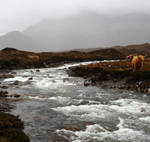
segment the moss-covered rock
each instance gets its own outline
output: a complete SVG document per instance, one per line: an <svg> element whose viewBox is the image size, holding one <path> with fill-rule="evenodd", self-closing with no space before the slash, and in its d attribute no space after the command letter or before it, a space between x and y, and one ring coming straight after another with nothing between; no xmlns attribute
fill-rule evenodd
<svg viewBox="0 0 150 142"><path fill-rule="evenodd" d="M0 112L0 142L29 142L29 139L27 135L24 135L26 134L22 131L23 127L23 122L16 116L14 116L10 114Z"/></svg>

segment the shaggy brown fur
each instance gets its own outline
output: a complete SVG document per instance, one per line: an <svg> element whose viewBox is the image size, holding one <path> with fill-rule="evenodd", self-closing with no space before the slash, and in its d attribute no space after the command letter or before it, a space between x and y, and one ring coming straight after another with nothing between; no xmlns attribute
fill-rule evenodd
<svg viewBox="0 0 150 142"><path fill-rule="evenodd" d="M39 60L39 56L35 55L28 55L28 58L32 60Z"/></svg>
<svg viewBox="0 0 150 142"><path fill-rule="evenodd" d="M139 70L143 67L144 57L141 55L138 56L130 55L125 58L129 59L132 67L133 72L134 71Z"/></svg>

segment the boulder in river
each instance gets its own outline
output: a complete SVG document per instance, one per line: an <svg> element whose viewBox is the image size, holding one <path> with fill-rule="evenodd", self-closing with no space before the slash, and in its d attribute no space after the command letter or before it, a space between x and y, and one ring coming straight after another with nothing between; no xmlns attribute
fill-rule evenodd
<svg viewBox="0 0 150 142"><path fill-rule="evenodd" d="M17 80L12 84L15 85L19 85L19 81Z"/></svg>
<svg viewBox="0 0 150 142"><path fill-rule="evenodd" d="M89 79L85 79L84 84L84 86L88 86L92 84L92 81Z"/></svg>
<svg viewBox="0 0 150 142"><path fill-rule="evenodd" d="M0 91L0 97L7 97L8 92L6 91Z"/></svg>
<svg viewBox="0 0 150 142"><path fill-rule="evenodd" d="M18 94L13 94L9 96L12 97L19 98L21 96Z"/></svg>
<svg viewBox="0 0 150 142"><path fill-rule="evenodd" d="M31 77L27 80L33 80L33 78Z"/></svg>
<svg viewBox="0 0 150 142"><path fill-rule="evenodd" d="M69 81L69 78L63 78L63 82L65 82Z"/></svg>
<svg viewBox="0 0 150 142"><path fill-rule="evenodd" d="M52 142L69 142L69 140L68 140L62 136L56 135L56 134L52 136Z"/></svg>
<svg viewBox="0 0 150 142"><path fill-rule="evenodd" d="M0 86L0 88L4 89L8 89L8 86L3 85L5 86Z"/></svg>
<svg viewBox="0 0 150 142"><path fill-rule="evenodd" d="M4 74L0 74L0 78L4 79L7 78L11 78L15 77L11 74L5 73Z"/></svg>
<svg viewBox="0 0 150 142"><path fill-rule="evenodd" d="M36 72L40 72L40 70L38 69L36 69Z"/></svg>
<svg viewBox="0 0 150 142"><path fill-rule="evenodd" d="M23 127L23 123L17 116L13 116L13 115L1 112L0 113L0 142L28 142L30 141L27 135L25 135L25 134L22 129L23 129L24 125Z"/></svg>

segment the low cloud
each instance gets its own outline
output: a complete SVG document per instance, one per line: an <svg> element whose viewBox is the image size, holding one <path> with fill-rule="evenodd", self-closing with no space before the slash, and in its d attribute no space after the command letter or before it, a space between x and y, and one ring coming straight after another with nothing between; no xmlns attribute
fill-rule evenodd
<svg viewBox="0 0 150 142"><path fill-rule="evenodd" d="M0 21L1 24L0 29L0 33L4 33L9 31L18 30L23 30L29 26L43 19L48 17L57 18L73 15L80 12L84 10L90 10L95 11L99 13L112 15L116 15L129 13L134 12L132 13L139 12L146 13L150 13L149 9L150 5L150 1L148 0L143 0L145 1L139 0L128 0L124 1L118 0L43 0L4 0L0 0L0 14L1 12Z"/></svg>

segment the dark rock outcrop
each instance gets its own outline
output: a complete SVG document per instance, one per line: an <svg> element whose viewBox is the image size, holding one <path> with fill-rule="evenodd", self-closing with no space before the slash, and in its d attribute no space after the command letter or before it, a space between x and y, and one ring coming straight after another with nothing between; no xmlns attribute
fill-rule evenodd
<svg viewBox="0 0 150 142"><path fill-rule="evenodd" d="M86 65L81 65L74 67L69 68L68 73L68 74L72 76L83 77L85 78L84 84L85 86L94 85L99 85L103 88L109 88L114 89L114 88L130 90L136 90L136 91L149 93L150 91L150 67L149 69L150 64L150 60L147 59L144 63L144 68L143 66L142 70L133 72L130 67L130 66L129 62L125 61L121 61L105 62L98 63L94 64ZM108 81L110 81L113 83L108 83Z"/></svg>
<svg viewBox="0 0 150 142"><path fill-rule="evenodd" d="M8 92L6 91L0 91L0 98L3 97L7 97Z"/></svg>
<svg viewBox="0 0 150 142"><path fill-rule="evenodd" d="M3 142L29 142L29 139L22 130L23 128L23 122L17 117L10 114L5 114L7 113L0 112L0 141Z"/></svg>

